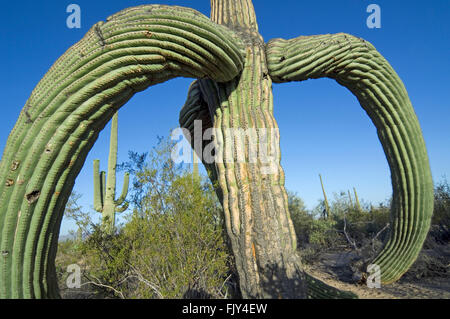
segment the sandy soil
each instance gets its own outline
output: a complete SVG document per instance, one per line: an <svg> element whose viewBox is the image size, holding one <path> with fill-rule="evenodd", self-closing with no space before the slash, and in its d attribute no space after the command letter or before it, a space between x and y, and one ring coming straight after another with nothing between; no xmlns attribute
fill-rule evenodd
<svg viewBox="0 0 450 319"><path fill-rule="evenodd" d="M423 278L416 280L400 279L398 282L378 288L369 288L365 285L357 284L353 283L348 265L349 260L352 258L350 253L328 253L322 255L319 261L312 266L305 266L308 273L330 285L339 289L353 292L358 295L360 299L450 299L450 282L449 278L432 277L430 278Z"/></svg>

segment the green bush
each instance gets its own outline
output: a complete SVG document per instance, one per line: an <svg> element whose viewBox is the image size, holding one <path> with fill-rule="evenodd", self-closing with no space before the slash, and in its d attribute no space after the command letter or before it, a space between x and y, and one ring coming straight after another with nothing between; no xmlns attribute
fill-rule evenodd
<svg viewBox="0 0 450 319"><path fill-rule="evenodd" d="M225 283L228 276L230 259L224 239L221 224L218 217L217 204L212 196L204 196L206 187L208 194L213 194L212 188L208 185L198 186L189 173L174 181L171 191L171 196L165 199L162 205L166 208L161 211L146 210L132 215L132 219L123 227L123 233L132 244L129 262L141 277L135 293L144 298L184 298L188 297L207 298L211 297L222 298L227 295L227 287Z"/></svg>
<svg viewBox="0 0 450 319"><path fill-rule="evenodd" d="M169 156L172 145L168 139L162 139L149 155L130 152L130 161L121 165L118 169L127 169L134 177L130 200L133 210L114 234L108 235L102 232L99 226L93 225L89 214L84 212L77 202L82 195L73 193L66 208L66 217L75 220L78 230L72 239L60 242L56 263L58 277L63 294L73 297L64 287L67 276L67 266L76 263L82 267L84 298L240 298L234 262L223 226L223 213L212 185L204 176L195 176L185 167L175 165ZM332 250L356 250L361 260L369 260L382 246L388 234L390 217L390 201L374 207L370 205L356 206L343 191L330 202L330 215L323 214L325 204L321 202L311 211L307 210L301 198L293 192L288 192L289 210L297 236L298 244L303 261L310 264L316 263L321 253ZM435 207L432 226L423 251L405 278L422 278L428 276L447 276L448 250L443 249L450 239L450 188L446 180L435 185Z"/></svg>
<svg viewBox="0 0 450 319"><path fill-rule="evenodd" d="M435 188L434 211L433 213L432 224L437 225L443 225L450 226L450 187L447 180L445 178L437 184Z"/></svg>
<svg viewBox="0 0 450 319"><path fill-rule="evenodd" d="M170 157L171 143L166 138L149 154L130 153L130 161L120 166L130 171L134 176L131 201L133 212L125 218L124 223L110 235L103 233L100 227L91 224L86 228L86 223L80 224L85 235L82 244L72 245L72 251L61 243L60 255L71 255L71 262L82 264L84 285L90 285L92 290L105 297L116 298L218 298L237 297L239 289L235 283L233 258L230 254L223 229L223 213L211 183L204 176L194 175L185 167L175 165ZM71 219L82 214L69 209ZM72 202L71 206L79 207Z"/></svg>

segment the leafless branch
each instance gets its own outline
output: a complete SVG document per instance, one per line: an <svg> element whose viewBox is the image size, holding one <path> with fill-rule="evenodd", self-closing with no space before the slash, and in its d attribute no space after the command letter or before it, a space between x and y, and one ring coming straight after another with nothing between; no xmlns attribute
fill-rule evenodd
<svg viewBox="0 0 450 319"><path fill-rule="evenodd" d="M352 245L355 250L358 250L357 246L355 242L356 241L352 241L349 236L346 230L347 224L346 217L346 213L344 210L344 227L343 231L346 238L349 244Z"/></svg>
<svg viewBox="0 0 450 319"><path fill-rule="evenodd" d="M130 276L137 279L142 282L153 290L157 295L160 299L163 299L164 298L160 291L161 288L157 285L145 279L141 272L136 269L133 265L127 262L126 262L128 266L130 266L132 269L135 275L136 276Z"/></svg>
<svg viewBox="0 0 450 319"><path fill-rule="evenodd" d="M380 235L387 229L389 228L390 224L388 223L372 238L371 242L372 250L374 250L374 245L375 241L378 237Z"/></svg>
<svg viewBox="0 0 450 319"><path fill-rule="evenodd" d="M82 286L85 285L91 284L96 286L105 288L113 290L116 293L123 299L125 299L125 298L122 292L118 290L111 286L100 283L100 281L99 279L92 276L94 279L98 281L99 282L92 281L92 280L82 284Z"/></svg>

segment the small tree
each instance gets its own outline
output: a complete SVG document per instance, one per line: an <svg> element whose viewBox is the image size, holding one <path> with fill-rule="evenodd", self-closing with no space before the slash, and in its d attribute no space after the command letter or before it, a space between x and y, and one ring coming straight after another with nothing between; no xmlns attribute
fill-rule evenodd
<svg viewBox="0 0 450 319"><path fill-rule="evenodd" d="M435 186L435 190L434 209L432 223L436 225L442 225L450 228L450 186L446 178L445 178Z"/></svg>

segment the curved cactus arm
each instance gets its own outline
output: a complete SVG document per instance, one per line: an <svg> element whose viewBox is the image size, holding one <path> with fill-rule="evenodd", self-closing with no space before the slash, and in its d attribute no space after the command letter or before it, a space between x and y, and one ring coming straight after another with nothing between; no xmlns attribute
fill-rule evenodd
<svg viewBox="0 0 450 319"><path fill-rule="evenodd" d="M99 172L99 160L97 159L93 162L94 188L94 208L97 212L101 212L102 210L103 205L102 198L102 177L100 173Z"/></svg>
<svg viewBox="0 0 450 319"><path fill-rule="evenodd" d="M217 195L221 203L223 194L217 182L218 175L216 168L215 163L210 161L205 161L203 154L207 143L211 143L209 140L201 139L201 147L196 150L194 143L194 121L200 121L202 126L202 138L205 131L213 128L210 112L207 103L203 97L200 90L199 81L195 80L191 84L188 90L188 95L186 101L179 114L179 123L181 128L187 130L185 136L191 145L193 150L201 160L215 189Z"/></svg>
<svg viewBox="0 0 450 319"><path fill-rule="evenodd" d="M122 206L120 206L116 207L115 212L118 213L124 212L127 208L128 208L129 204L128 202L124 202Z"/></svg>
<svg viewBox="0 0 450 319"><path fill-rule="evenodd" d="M328 285L320 280L315 278L309 274L306 273L305 277L307 282L308 290L308 299L358 299L357 295L349 291L342 291Z"/></svg>
<svg viewBox="0 0 450 319"><path fill-rule="evenodd" d="M421 249L429 228L433 207L433 186L427 153L420 126L403 83L389 64L371 44L359 38L345 34L300 37L292 40L274 39L267 44L267 53L269 73L273 81L278 83L328 77L333 79L350 90L356 97L375 125L390 167L393 190L393 203L391 213L393 229L390 238L381 252L372 263L380 266L382 283L390 283L399 279L409 268L416 259Z"/></svg>
<svg viewBox="0 0 450 319"><path fill-rule="evenodd" d="M203 152L205 145L210 142L203 139L204 132L213 127L211 117L208 106L201 93L198 80L194 80L191 84L188 91L188 96L186 101L180 112L179 119L180 127L189 131L189 135L185 136L191 144L198 158L204 160ZM195 121L201 124L202 132L196 132L201 136L196 136L194 129ZM194 147L194 138L197 138L198 147Z"/></svg>
<svg viewBox="0 0 450 319"><path fill-rule="evenodd" d="M219 82L227 81L238 75L243 65L243 50L234 33L224 26L217 25L195 10L180 7L149 5L124 10L93 26L83 38L59 58L35 88L8 139L0 165L0 298L40 298L57 296L54 261L62 214L76 177L99 134L117 110L137 92L151 86L179 76L199 78L209 77Z"/></svg>
<svg viewBox="0 0 450 319"><path fill-rule="evenodd" d="M118 206L122 205L128 193L129 185L129 174L128 172L124 174L124 180L121 194L120 197L113 203Z"/></svg>

